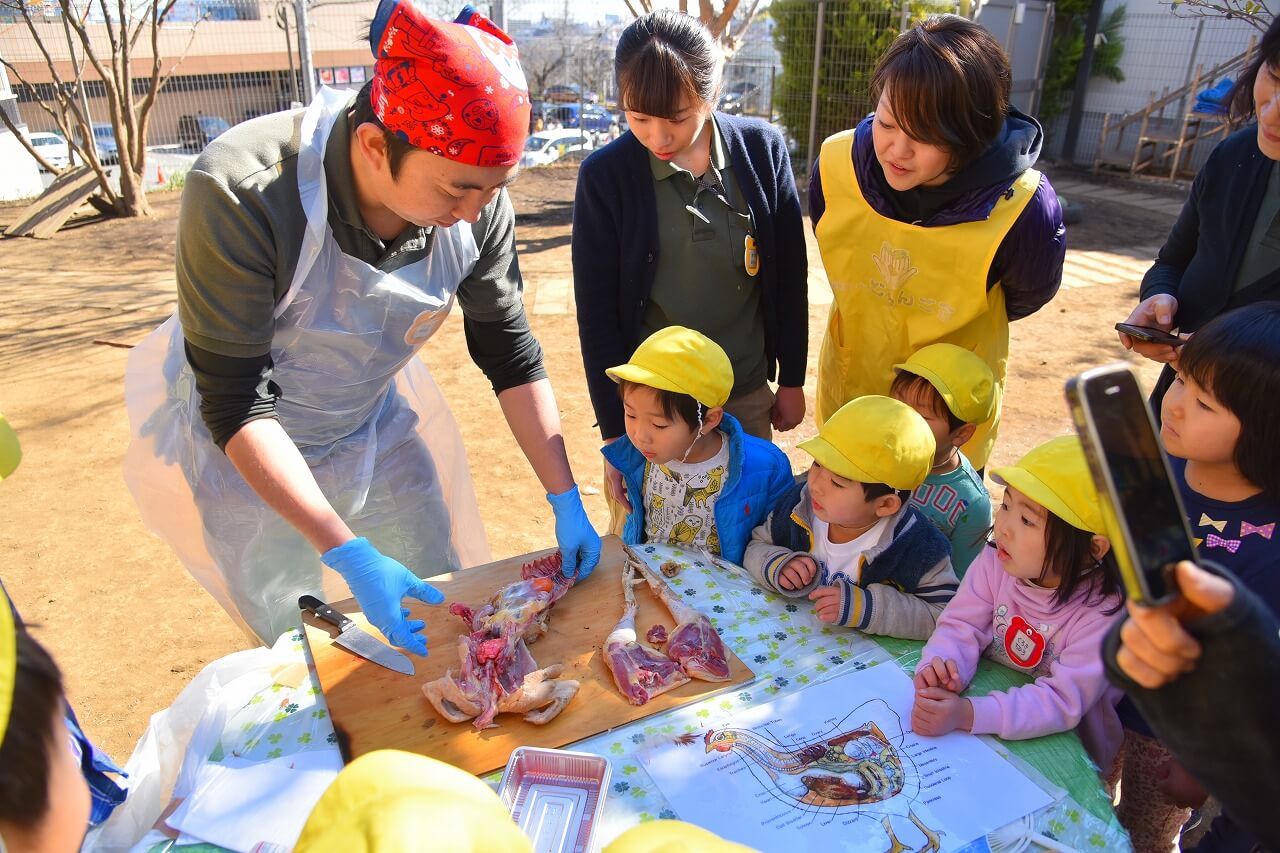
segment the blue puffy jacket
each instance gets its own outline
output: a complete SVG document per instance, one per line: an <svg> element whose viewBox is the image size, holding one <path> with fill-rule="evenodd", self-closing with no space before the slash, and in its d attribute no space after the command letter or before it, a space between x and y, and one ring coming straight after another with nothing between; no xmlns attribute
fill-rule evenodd
<svg viewBox="0 0 1280 853"><path fill-rule="evenodd" d="M720 557L741 566L747 544L755 527L764 522L775 503L792 488L795 482L790 463L784 453L772 443L745 433L737 420L725 412L719 428L727 436L729 444L729 461L727 479L714 504L716 529L721 545ZM622 473L633 508L626 521L622 537L625 544L643 544L645 532L643 485L646 460L624 434L616 441L601 448L606 460Z"/></svg>

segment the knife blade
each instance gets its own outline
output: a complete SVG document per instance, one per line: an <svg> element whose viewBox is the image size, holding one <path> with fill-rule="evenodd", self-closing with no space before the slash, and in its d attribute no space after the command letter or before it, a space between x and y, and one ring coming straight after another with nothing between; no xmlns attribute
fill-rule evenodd
<svg viewBox="0 0 1280 853"><path fill-rule="evenodd" d="M373 637L349 618L313 595L303 595L298 600L299 608L337 627L341 632L334 642L338 645L367 660L394 671L407 675L415 675L415 666L407 656Z"/></svg>

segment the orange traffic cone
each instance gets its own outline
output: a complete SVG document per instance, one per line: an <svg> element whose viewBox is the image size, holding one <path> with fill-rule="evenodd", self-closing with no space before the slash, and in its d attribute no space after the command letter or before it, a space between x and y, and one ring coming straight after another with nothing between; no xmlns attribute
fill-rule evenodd
<svg viewBox="0 0 1280 853"><path fill-rule="evenodd" d="M158 185L163 186L167 183L163 172L161 167L157 164L156 177Z"/></svg>

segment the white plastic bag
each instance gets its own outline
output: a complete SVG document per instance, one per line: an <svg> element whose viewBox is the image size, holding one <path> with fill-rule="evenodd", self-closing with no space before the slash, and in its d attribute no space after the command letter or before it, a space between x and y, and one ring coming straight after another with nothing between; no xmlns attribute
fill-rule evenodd
<svg viewBox="0 0 1280 853"><path fill-rule="evenodd" d="M185 765L188 783L217 744L228 716L241 707L257 692L270 685L273 669L292 659L278 647L274 649L259 648L235 653L208 664L178 696L170 707L152 715L148 728L139 741L125 768L129 781L128 798L113 813L109 820L86 836L82 849L96 851L126 851L132 849L151 829L175 795L181 796L179 778Z"/></svg>

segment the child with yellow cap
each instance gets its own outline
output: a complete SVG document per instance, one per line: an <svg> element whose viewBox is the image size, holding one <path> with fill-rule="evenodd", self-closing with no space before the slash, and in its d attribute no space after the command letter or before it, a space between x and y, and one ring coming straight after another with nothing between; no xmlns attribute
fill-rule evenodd
<svg viewBox="0 0 1280 853"><path fill-rule="evenodd" d="M911 500L950 540L952 566L961 579L986 540L991 521L991 501L982 477L960 449L971 439L979 426L988 422L997 409L998 387L990 367L978 355L952 343L937 343L919 349L903 363L894 365L895 377L889 396L910 406L923 417L934 435L937 448L927 479L914 491Z"/></svg>
<svg viewBox="0 0 1280 853"><path fill-rule="evenodd" d="M621 537L626 544L663 543L703 549L740 565L753 528L762 522L775 501L789 490L794 482L789 460L773 443L746 434L736 419L723 410L734 383L732 364L724 350L707 336L679 325L658 330L638 347L627 363L605 371L618 385L624 409L626 435L601 449L608 462L622 474L631 507Z"/></svg>
<svg viewBox="0 0 1280 853"><path fill-rule="evenodd" d="M1099 768L1110 769L1124 736L1115 705L1121 694L1107 684L1101 649L1103 638L1120 613L1124 598L1117 569L1111 559L1099 502L1080 441L1076 436L1062 436L1038 446L1012 466L994 469L993 479L1006 487L993 526L993 542L978 555L925 647L915 675L916 694L912 714L912 729L920 735L937 736L957 729L1017 740L1076 729ZM960 696L975 674L978 658L985 655L1035 679L1033 683L981 696Z"/></svg>
<svg viewBox="0 0 1280 853"><path fill-rule="evenodd" d="M8 599L0 586L0 850L34 850L69 853L79 850L90 821L92 802L89 785L81 771L80 741L69 737L61 675L51 656L16 620Z"/></svg>
<svg viewBox="0 0 1280 853"><path fill-rule="evenodd" d="M64 693L60 671L48 652L27 632L0 581L0 850L78 851L87 829L104 821L127 794L113 777L123 772L84 735ZM0 412L0 481L13 475L23 457L18 437Z"/></svg>
<svg viewBox="0 0 1280 853"><path fill-rule="evenodd" d="M935 454L934 436L922 418L905 404L884 396L867 396L848 402L824 423L817 436L798 444L815 459L805 482L795 486L775 504L766 522L754 530L744 565L758 583L787 597L809 596L820 620L876 634L923 640L933 631L936 619L957 588L946 538L910 501L911 492L924 481Z"/></svg>

